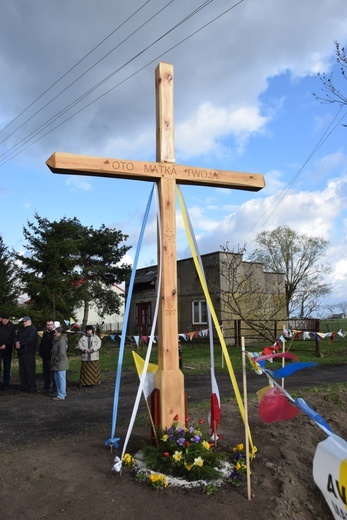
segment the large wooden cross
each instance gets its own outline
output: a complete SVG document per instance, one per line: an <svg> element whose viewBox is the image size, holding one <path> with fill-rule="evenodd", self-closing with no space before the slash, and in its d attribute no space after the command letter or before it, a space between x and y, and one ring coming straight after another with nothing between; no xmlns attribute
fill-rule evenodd
<svg viewBox="0 0 347 520"><path fill-rule="evenodd" d="M184 424L185 410L184 376L179 369L178 346L178 327L176 235L176 183L229 188L251 191L257 191L263 188L265 184L262 174L233 172L175 164L173 93L174 79L172 65L160 62L155 71L156 103L156 162L126 160L114 158L96 157L55 152L46 163L53 173L109 177L156 182L158 186L161 224L162 259L163 263L158 324L158 369L155 376L155 386L159 391L159 426L170 427L174 417L178 414L180 423Z"/></svg>

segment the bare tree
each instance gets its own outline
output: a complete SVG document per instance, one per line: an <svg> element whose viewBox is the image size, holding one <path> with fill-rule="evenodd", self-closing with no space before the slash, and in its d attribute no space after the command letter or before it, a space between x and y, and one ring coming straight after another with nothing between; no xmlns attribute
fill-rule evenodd
<svg viewBox="0 0 347 520"><path fill-rule="evenodd" d="M347 316L347 301L342 301L334 305L334 309L335 308L339 310L346 316Z"/></svg>
<svg viewBox="0 0 347 520"><path fill-rule="evenodd" d="M340 67L341 74L338 78L334 78L332 72L328 74L324 72L322 73L317 73L322 84L321 90L322 94L319 95L313 92L313 96L322 103L337 103L342 106L347 104L347 97L343 91L343 87L339 85L339 79L347 80L347 57L344 46L341 49L339 42L335 41L335 46L336 60Z"/></svg>
<svg viewBox="0 0 347 520"><path fill-rule="evenodd" d="M224 253L221 265L221 304L224 308L225 313L230 313L231 319L241 319L247 327L261 337L273 342L276 338L274 322L280 320L287 320L286 309L285 278L283 274L277 273L265 273L262 264L243 261L244 248L236 253L230 250L228 244L222 248Z"/></svg>
<svg viewBox="0 0 347 520"><path fill-rule="evenodd" d="M300 317L309 317L320 305L320 298L330 293L331 289L324 279L324 275L328 274L331 270L329 266L319 262L325 253L328 242L320 237L314 237L299 233L286 226L281 226L271 231L264 231L258 234L256 238L257 248L251 256L251 260L263 263L266 269L279 273L284 273L287 308L288 316L298 313Z"/></svg>

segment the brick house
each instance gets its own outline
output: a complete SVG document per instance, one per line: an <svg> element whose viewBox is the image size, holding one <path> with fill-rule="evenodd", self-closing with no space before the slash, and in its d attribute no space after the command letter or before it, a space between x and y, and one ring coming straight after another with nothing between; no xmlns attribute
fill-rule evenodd
<svg viewBox="0 0 347 520"><path fill-rule="evenodd" d="M243 261L242 255L222 251L202 255L201 258L210 296L220 324L223 325L225 338L233 336L234 321L240 318L238 313L228 305L228 293L233 290L240 293L238 304L242 309L242 313L250 319L259 319L260 306L266 307L267 315L271 314L271 319L285 320L285 294L284 275L264 272L262 264ZM178 333L184 333L208 328L206 301L192 257L177 261L178 301ZM127 332L128 335L149 335L151 328L156 299L157 266L151 266L137 270L135 278ZM236 266L233 283L229 274L231 265ZM244 296L241 293L241 287L249 284Z"/></svg>

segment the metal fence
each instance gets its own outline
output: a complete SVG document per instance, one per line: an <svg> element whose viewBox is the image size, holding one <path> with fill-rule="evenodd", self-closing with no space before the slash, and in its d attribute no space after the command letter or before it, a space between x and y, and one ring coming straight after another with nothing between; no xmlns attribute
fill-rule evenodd
<svg viewBox="0 0 347 520"><path fill-rule="evenodd" d="M284 328L287 329L314 332L319 332L320 324L320 320L316 319L298 319L265 321L257 320L249 320L246 324L245 320L237 319L223 322L223 330L224 338L227 344L232 346L241 347L241 339L243 336L246 345L257 344L264 344L271 341L275 342L283 333ZM316 337L315 342L316 353L319 353L319 341ZM261 329L266 332L266 337L260 333Z"/></svg>
<svg viewBox="0 0 347 520"><path fill-rule="evenodd" d="M104 322L101 324L96 324L96 328L97 328L101 331L99 332L108 333L113 333L120 334L122 330L123 326L123 321L118 321L120 322Z"/></svg>

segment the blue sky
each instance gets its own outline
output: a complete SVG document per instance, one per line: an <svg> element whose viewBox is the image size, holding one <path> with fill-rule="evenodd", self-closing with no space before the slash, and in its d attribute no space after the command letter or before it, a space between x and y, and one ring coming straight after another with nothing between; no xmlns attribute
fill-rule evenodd
<svg viewBox="0 0 347 520"><path fill-rule="evenodd" d="M299 232L322 237L330 241L326 259L333 269L328 280L334 288L326 303L347 300L347 210L346 127L346 107L318 103L312 95L322 87L316 72L331 72L347 93L347 83L342 81L336 64L334 39L345 45L347 32L347 2L343 0L293 0L287 3L276 0L211 1L185 23L179 23L204 2L180 0L161 2L157 0L125 2L118 0L31 1L3 0L0 24L0 128L0 205L2 213L1 233L7 246L25 252L22 228L35 212L51 220L76 216L86 225L114 227L129 235L130 261L133 257L151 185L145 182L52 174L44 163L54 151L59 151L137 160L155 160L155 118L154 71L160 60L173 63L175 78L175 142L177 163L229 170L257 172L265 175L266 187L258 193L200 187L181 187L202 254L215 251L228 242L231 248L246 243L247 251L251 253L256 232L286 224ZM141 266L156 262L156 228L153 212L140 256ZM177 251L179 259L190 255L179 210L177 216ZM90 88L92 93L51 126L42 126ZM109 76L109 80L94 90L95 86Z"/></svg>

